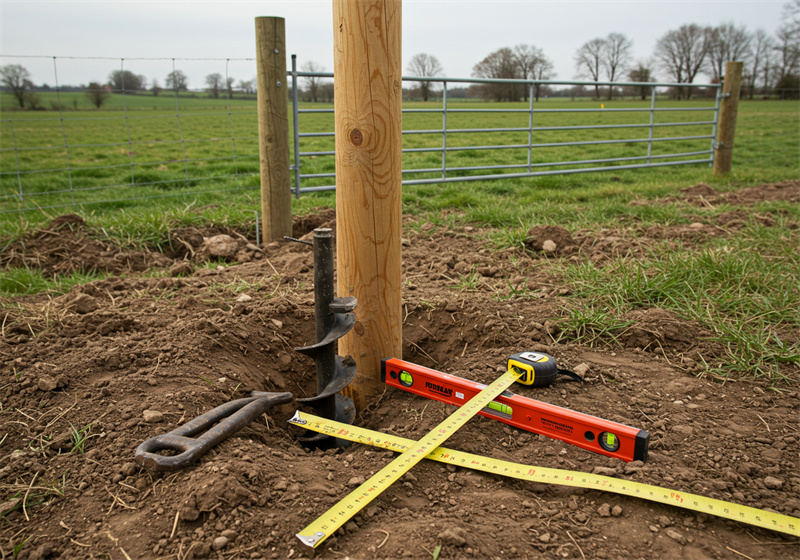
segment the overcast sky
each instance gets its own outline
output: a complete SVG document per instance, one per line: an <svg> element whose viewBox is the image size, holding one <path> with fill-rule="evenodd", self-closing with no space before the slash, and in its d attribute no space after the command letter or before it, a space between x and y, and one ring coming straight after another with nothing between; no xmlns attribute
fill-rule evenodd
<svg viewBox="0 0 800 560"><path fill-rule="evenodd" d="M333 67L332 1L328 0L256 1L252 2L152 1L83 1L0 0L0 64L20 63L30 70L34 83L54 85L57 76L59 84L85 84L91 81L106 81L110 72L121 67L120 59L125 57L124 68L164 84L164 77L172 70L173 60L154 61L132 60L139 58L215 58L224 60L176 61L174 66L188 74L190 88L203 88L205 75L216 71L239 80L255 78L255 62L230 60L255 58L254 18L258 16L278 16L286 18L287 52L298 55L298 64L312 59L331 72ZM727 22L745 26L751 31L761 28L773 35L780 24L784 0L735 1L667 1L649 0L627 1L589 0L580 1L484 0L477 1L403 0L403 67L405 75L409 58L422 51L438 57L447 77L470 77L474 65L495 49L523 43L539 46L554 63L558 79L575 79L574 52L586 41L618 31L632 39L635 59L651 57L657 38L684 24L716 25ZM79 60L66 57L109 57L116 60ZM16 58L9 55L39 55L52 58ZM657 78L666 82L669 77L658 71ZM55 70L52 57L59 57Z"/></svg>

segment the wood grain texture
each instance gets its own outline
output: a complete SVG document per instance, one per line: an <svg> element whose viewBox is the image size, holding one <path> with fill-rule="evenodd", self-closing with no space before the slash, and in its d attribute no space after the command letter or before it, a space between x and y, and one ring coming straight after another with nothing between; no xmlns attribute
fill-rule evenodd
<svg viewBox="0 0 800 560"><path fill-rule="evenodd" d="M354 399L357 409L362 409L371 398L383 390L379 379L381 358L400 357L402 350L401 279L401 144L402 121L401 0L334 0L334 77L336 152L337 258L337 288L339 296L355 296L358 300L357 323L353 331L339 341L339 354L353 356L358 372L355 380L343 393Z"/></svg>
<svg viewBox="0 0 800 560"><path fill-rule="evenodd" d="M743 62L727 62L725 66L725 76L722 93L724 97L721 101L713 170L715 175L730 173L732 165L732 157L742 78Z"/></svg>
<svg viewBox="0 0 800 560"><path fill-rule="evenodd" d="M288 107L285 41L285 19L275 17L257 17L256 22L257 75L257 97L261 190L262 230L262 241L266 243L292 234L288 116Z"/></svg>

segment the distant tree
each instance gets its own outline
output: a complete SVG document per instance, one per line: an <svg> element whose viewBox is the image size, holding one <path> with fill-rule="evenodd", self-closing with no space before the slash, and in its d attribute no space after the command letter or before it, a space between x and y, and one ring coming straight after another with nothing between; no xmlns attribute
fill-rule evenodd
<svg viewBox="0 0 800 560"><path fill-rule="evenodd" d="M652 63L649 61L638 61L635 67L631 69L628 75L630 81L643 83L655 81L654 75L651 67ZM636 88L641 100L645 100L652 89L650 86L643 85Z"/></svg>
<svg viewBox="0 0 800 560"><path fill-rule="evenodd" d="M784 5L782 16L783 24L789 32L800 36L800 0L792 0Z"/></svg>
<svg viewBox="0 0 800 560"><path fill-rule="evenodd" d="M224 84L223 76L219 73L213 73L206 76L205 81L207 86L207 90L211 95L215 99L219 97L220 90L221 90Z"/></svg>
<svg viewBox="0 0 800 560"><path fill-rule="evenodd" d="M85 89L85 94L92 104L93 104L98 110L111 95L106 86L101 85L97 82L91 82Z"/></svg>
<svg viewBox="0 0 800 560"><path fill-rule="evenodd" d="M695 24L682 25L679 29L669 31L656 41L655 56L663 70L678 83L693 83L695 77L702 67L707 55L710 30ZM687 99L691 96L691 88L683 88Z"/></svg>
<svg viewBox="0 0 800 560"><path fill-rule="evenodd" d="M139 80L139 86L140 84L139 90L144 91L148 90L148 80L146 76L142 74L136 76Z"/></svg>
<svg viewBox="0 0 800 560"><path fill-rule="evenodd" d="M605 58L606 42L603 38L595 38L583 44L578 50L574 56L577 71L579 76L587 77L593 81L598 82L600 79L600 73L603 67L603 62ZM599 99L599 86L595 84L595 97Z"/></svg>
<svg viewBox="0 0 800 560"><path fill-rule="evenodd" d="M142 89L142 81L141 77L128 70L116 70L111 72L108 78L108 83L112 90L119 92L123 91L128 92L137 91Z"/></svg>
<svg viewBox="0 0 800 560"><path fill-rule="evenodd" d="M711 29L708 38L708 52L706 62L706 69L714 82L721 82L724 77L724 63L731 61L749 62L751 50L752 35L743 27L737 27L732 23L726 23Z"/></svg>
<svg viewBox="0 0 800 560"><path fill-rule="evenodd" d="M303 76L302 78L306 87L306 92L311 102L317 102L320 94L320 87L323 81L321 77L315 75L313 76ZM317 74L325 72L324 67L314 61L306 61L301 67L302 72Z"/></svg>
<svg viewBox="0 0 800 560"><path fill-rule="evenodd" d="M630 63L633 43L629 38L620 33L610 33L605 40L605 47L602 54L602 62L609 82L614 82L624 71ZM609 87L609 93L608 100L612 99L613 91L613 85Z"/></svg>
<svg viewBox="0 0 800 560"><path fill-rule="evenodd" d="M519 77L523 79L542 80L549 80L555 76L553 63L545 55L542 49L533 45L527 45L521 44L514 47L514 57L517 68L517 73ZM541 84L534 84L534 91L535 99L538 101L541 89ZM528 92L526 88L523 94L523 99L528 101Z"/></svg>
<svg viewBox="0 0 800 560"><path fill-rule="evenodd" d="M517 79L517 68L512 50L506 47L493 52L473 67L472 75L477 78L494 79ZM486 84L481 87L484 96L498 101L517 101L520 97L518 84Z"/></svg>
<svg viewBox="0 0 800 560"><path fill-rule="evenodd" d="M180 70L174 70L168 74L165 80L165 87L175 91L186 91L188 88L188 77Z"/></svg>
<svg viewBox="0 0 800 560"><path fill-rule="evenodd" d="M154 78L152 82L151 90L154 96L158 96L160 94L161 90L160 84L156 78Z"/></svg>
<svg viewBox="0 0 800 560"><path fill-rule="evenodd" d="M782 23L776 33L774 49L778 82L784 82L787 76L796 76L800 71L800 0L795 0L784 5Z"/></svg>
<svg viewBox="0 0 800 560"><path fill-rule="evenodd" d="M324 102L328 103L333 102L334 98L334 84L329 81L325 81L321 86L321 97Z"/></svg>
<svg viewBox="0 0 800 560"><path fill-rule="evenodd" d="M256 89L255 85L256 81L254 78L250 80L240 80L238 87L243 93L248 94L252 94L256 93Z"/></svg>
<svg viewBox="0 0 800 560"><path fill-rule="evenodd" d="M435 56L424 53L418 53L411 58L407 67L407 71L411 77L430 77L443 76L443 69L439 61ZM424 102L428 101L430 93L433 88L433 83L426 81L419 82L418 90Z"/></svg>
<svg viewBox="0 0 800 560"><path fill-rule="evenodd" d="M235 83L235 78L231 77L226 77L225 82L225 86L227 94L227 97L229 100L233 98L234 87Z"/></svg>
<svg viewBox="0 0 800 560"><path fill-rule="evenodd" d="M33 85L30 79L30 74L28 70L21 65L15 64L9 64L0 68L0 82L16 99L20 108L25 108L26 94L31 91Z"/></svg>
<svg viewBox="0 0 800 560"><path fill-rule="evenodd" d="M751 42L751 53L750 60L745 72L745 79L749 92L750 99L753 98L759 77L764 74L764 69L770 65L770 57L773 46L773 42L771 38L763 29L759 29L753 34ZM765 83L763 87L769 87Z"/></svg>

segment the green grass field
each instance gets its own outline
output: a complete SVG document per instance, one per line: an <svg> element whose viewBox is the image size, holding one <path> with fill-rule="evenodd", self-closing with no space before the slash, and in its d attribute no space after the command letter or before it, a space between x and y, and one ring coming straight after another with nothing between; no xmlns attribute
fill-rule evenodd
<svg viewBox="0 0 800 560"><path fill-rule="evenodd" d="M3 245L63 212L82 214L91 227L124 245L158 247L167 242L171 228L187 225L223 224L254 232L255 212L260 208L255 103L185 98L160 97L131 97L124 111L117 96L102 110L65 110L63 125L56 111L4 111L0 120L0 212L25 207L33 211L0 213L0 239ZM567 333L584 344L612 343L621 315L635 308L663 307L704 324L729 346L728 360L707 366L716 374L764 377L773 382L783 381L782 363L800 363L800 264L798 230L783 226L800 223L800 207L784 202L762 202L751 209L781 217L781 227L766 227L754 221L744 228L700 247L663 251L632 261L621 258L603 265L556 263L553 270L572 285L574 301L567 311ZM721 191L800 177L800 105L794 101L744 101L740 104L732 173L716 177L708 164L453 183L404 186L403 213L417 217L409 227L429 222L452 227L470 223L489 227L486 238L498 248L520 247L528 229L536 224L557 224L571 231L654 225L665 226L713 219L729 207L699 208L676 205L629 205L635 199L649 200L675 194L681 188L704 182ZM0 270L0 296L40 292L60 293L93 277L43 278L36 270ZM646 143L622 143L597 146L557 147L532 150L531 163L645 155ZM649 113L604 112L535 114L534 127L649 123ZM528 149L451 152L447 157L449 167L527 163ZM534 143L647 137L648 128L536 132ZM448 114L448 128L528 127L528 114ZM528 143L528 132L449 133L448 146ZM333 192L306 194L293 202L292 213L301 214L336 203ZM441 129L441 113L404 114L404 130ZM403 169L440 168L441 152L405 154ZM301 132L333 131L331 114L301 114ZM709 139L654 144L653 152L709 150ZM440 134L404 134L403 148L441 147ZM302 173L333 173L333 156L302 158ZM536 109L599 108L598 101L542 100ZM656 115L656 123L711 119L711 112L670 112ZM708 124L674 128L655 128L655 137L709 134ZM333 138L304 138L300 151L333 150ZM650 107L647 102L603 102L607 108ZM451 108L499 108L498 104L453 102ZM437 108L436 104L408 103L406 108ZM659 107L686 107L685 103L662 101ZM332 179L316 179L303 185L329 184ZM406 174L405 179L431 177L435 174ZM527 103L501 105L506 108L527 109ZM702 99L690 104L708 106L714 103ZM71 175L64 175L68 156Z"/></svg>
<svg viewBox="0 0 800 560"><path fill-rule="evenodd" d="M258 145L255 106L253 100L213 100L205 97L125 96L114 95L102 110L64 110L62 121L58 111L4 111L0 120L0 213L0 234L17 209L30 210L21 215L26 220L44 220L39 208L51 214L69 206L94 214L122 208L136 213L138 207L169 207L195 200L204 205L218 197L242 196L248 201L258 197ZM733 175L722 182L770 181L790 175L799 167L798 105L791 101L758 101L741 103ZM485 207L479 198L512 192L526 200L529 187L534 190L532 202L544 195L549 198L548 185L605 183L617 176L626 184L656 180L664 185L680 177L694 177L710 182L705 164L684 168L618 171L576 178L565 175L537 179L492 181L469 187L459 184L405 187L408 211L449 206ZM450 102L450 109L514 109L525 111L511 114L455 112L448 114L448 148L476 145L527 145L528 131L460 133L453 130L491 128L528 128L527 103L458 102ZM603 104L609 111L590 113L535 113L533 127L608 125L648 125L650 112L614 112L620 108L649 109L649 102L625 101L576 101L548 99L535 103L535 110L598 109ZM543 165L553 162L647 156L647 142L622 142L613 144L543 147L529 151L534 171L555 171L566 168ZM647 126L637 128L549 130L534 131L533 144L648 138ZM524 165L528 163L528 148L454 151L447 153L447 168ZM651 155L706 151L712 146L709 139L653 142ZM442 168L442 151L404 153L403 170ZM442 114L433 112L404 114L405 131L434 130L442 128ZM713 111L655 113L655 124L713 120ZM333 114L301 114L300 132L332 132ZM711 134L711 124L654 128L654 138ZM442 133L404 134L403 148L441 148ZM334 156L302 157L302 174L334 173ZM333 137L301 138L301 152L334 150ZM713 107L713 100L682 102L659 100L658 108ZM526 168L480 171L456 170L447 172L453 178L485 173L526 172ZM404 174L404 180L433 179L442 175L438 172ZM304 179L302 187L333 184L331 178ZM438 103L405 103L409 109L438 109ZM678 159L708 158L707 153ZM2 95L6 107L12 97ZM309 207L301 202L297 210Z"/></svg>

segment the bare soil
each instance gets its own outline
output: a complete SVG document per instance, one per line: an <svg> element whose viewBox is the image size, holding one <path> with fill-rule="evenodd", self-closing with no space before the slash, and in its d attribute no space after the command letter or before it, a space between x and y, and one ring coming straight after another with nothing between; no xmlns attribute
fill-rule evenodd
<svg viewBox="0 0 800 560"><path fill-rule="evenodd" d="M297 404L281 405L214 449L192 467L173 473L150 473L133 462L137 445L229 400L257 391L290 391L297 397L315 393L314 362L292 350L314 341L312 256L308 246L287 242L258 247L233 230L175 230L168 253L121 249L89 228L78 216L65 216L5 248L0 264L37 267L49 274L95 269L113 273L61 296L28 296L2 299L0 355L0 439L0 549L3 558L268 558L310 557L294 535L393 457L393 453L355 445L343 450L311 453L296 443L297 431L286 424ZM751 205L763 200L800 201L800 180L718 194L706 185L694 187L669 199L636 204L733 205L716 223L641 228L634 223L599 232L535 231L525 248L499 250L488 243L480 227L445 228L408 222L404 232L404 359L487 384L498 375L508 355L526 349L554 355L561 366L581 370L589 383L558 382L547 388L514 387L515 393L648 430L652 437L647 464L627 464L477 416L449 440L448 447L522 463L606 474L800 517L800 431L798 427L798 368L785 368L792 382L776 390L753 380L720 381L701 376L700 359L723 354L704 327L663 309L641 309L629 314L633 324L615 347L585 347L558 336L571 289L553 272L553 259L602 261L617 254L638 255L664 241L700 249L711 236L724 236L754 218L773 228L782 222L769 213L755 214ZM676 508L611 494L534 484L423 461L315 552L322 558L431 558L441 544L440 558L798 558L797 538ZM418 439L453 411L451 407L389 388L356 416L357 425ZM334 225L332 210L296 219L294 235L301 236L321 225ZM76 449L72 432L86 428L83 449ZM526 283L528 297L513 297L508 288ZM239 263L219 268L202 264L209 258ZM797 224L787 224L787 238L797 242Z"/></svg>

